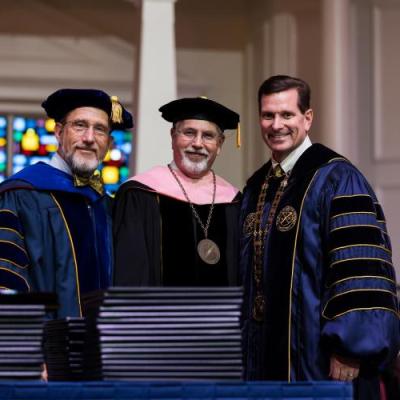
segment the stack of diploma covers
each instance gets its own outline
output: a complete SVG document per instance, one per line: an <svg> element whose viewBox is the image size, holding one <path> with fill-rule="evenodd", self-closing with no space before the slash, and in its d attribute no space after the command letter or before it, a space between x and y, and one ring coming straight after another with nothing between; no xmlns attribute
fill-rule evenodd
<svg viewBox="0 0 400 400"><path fill-rule="evenodd" d="M44 362L42 346L43 332L46 315L56 310L57 304L57 299L55 295L42 293L17 293L10 291L0 291L0 380L24 380L41 379Z"/></svg>
<svg viewBox="0 0 400 400"><path fill-rule="evenodd" d="M48 381L69 381L92 380L98 380L100 371L96 371L93 365L89 363L93 356L87 352L86 346L92 339L87 337L86 321L82 318L66 318L64 319L48 321L45 326L45 335L44 346L48 376Z"/></svg>
<svg viewBox="0 0 400 400"><path fill-rule="evenodd" d="M87 343L86 349L92 358L88 363L101 372L101 380L237 380L242 379L242 362L240 320L243 293L241 288L208 288L144 287L120 288L116 287L89 295L83 300L87 321L88 337L94 339Z"/></svg>

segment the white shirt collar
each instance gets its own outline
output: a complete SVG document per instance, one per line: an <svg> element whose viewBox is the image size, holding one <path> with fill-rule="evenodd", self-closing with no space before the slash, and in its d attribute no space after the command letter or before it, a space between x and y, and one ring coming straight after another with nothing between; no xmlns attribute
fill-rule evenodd
<svg viewBox="0 0 400 400"><path fill-rule="evenodd" d="M272 168L275 168L276 165L279 164L285 173L286 173L292 170L297 161L300 157L312 144L312 143L308 135L307 135L303 142L288 155L283 161L279 163L275 160L272 157L271 160L272 164Z"/></svg>
<svg viewBox="0 0 400 400"><path fill-rule="evenodd" d="M63 158L56 152L51 159L49 163L52 167L56 168L70 175L72 175L71 169L70 168Z"/></svg>

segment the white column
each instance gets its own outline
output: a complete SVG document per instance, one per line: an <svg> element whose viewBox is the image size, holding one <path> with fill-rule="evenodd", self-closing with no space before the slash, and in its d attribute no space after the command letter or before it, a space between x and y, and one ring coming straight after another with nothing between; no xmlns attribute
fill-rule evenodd
<svg viewBox="0 0 400 400"><path fill-rule="evenodd" d="M170 125L161 118L158 108L169 101L176 99L177 93L176 51L174 17L174 6L175 0L140 0L134 2L140 5L141 13L140 48L137 53L137 71L135 83L136 88L135 93L134 105L137 111L134 132L133 154L131 158L131 172L136 174L144 171L155 165L165 164L172 159L171 142L169 131Z"/></svg>
<svg viewBox="0 0 400 400"><path fill-rule="evenodd" d="M322 54L322 86L321 123L322 131L320 136L323 143L333 149L350 157L349 137L352 133L350 130L352 113L350 107L352 106L351 97L352 93L350 85L351 52L350 21L350 0L322 0L322 32L323 36L322 43L323 47Z"/></svg>

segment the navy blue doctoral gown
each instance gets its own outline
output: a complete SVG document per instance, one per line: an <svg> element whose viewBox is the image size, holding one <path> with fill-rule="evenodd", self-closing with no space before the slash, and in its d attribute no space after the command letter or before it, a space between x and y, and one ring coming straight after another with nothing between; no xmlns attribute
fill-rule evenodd
<svg viewBox="0 0 400 400"><path fill-rule="evenodd" d="M329 379L329 360L333 353L361 361L361 372L381 368L396 355L399 347L399 326L395 276L391 258L391 247L382 210L373 191L361 173L347 160L323 146L314 143L298 160L290 176L287 187L282 197L269 233L264 239L263 290L266 305L263 322L252 319L252 309L255 293L253 270L253 223L259 191L271 164L267 163L249 179L244 192L241 213L241 272L245 288L246 302L244 313L244 324L247 379L284 380L288 381ZM267 193L263 216L267 215L271 205L270 197Z"/></svg>
<svg viewBox="0 0 400 400"><path fill-rule="evenodd" d="M58 294L59 308L56 317L82 316L81 299L82 294L110 286L112 271L112 261L111 210L109 197L100 195L89 187L73 187L73 177L45 163L38 163L25 169L11 177L0 185L0 287L12 289L23 292L54 292Z"/></svg>

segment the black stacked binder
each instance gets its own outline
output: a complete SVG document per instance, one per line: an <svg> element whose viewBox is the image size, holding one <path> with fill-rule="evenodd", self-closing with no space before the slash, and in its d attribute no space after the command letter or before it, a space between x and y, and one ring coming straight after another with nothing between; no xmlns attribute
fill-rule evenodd
<svg viewBox="0 0 400 400"><path fill-rule="evenodd" d="M86 336L87 332L85 319L81 318L66 318L64 319L48 321L45 326L45 335L44 346L48 377L48 381L68 381L95 380L99 378L99 373L93 374L93 368L85 362L87 356L85 349L86 343L91 341Z"/></svg>
<svg viewBox="0 0 400 400"><path fill-rule="evenodd" d="M47 314L53 311L57 308L57 299L55 295L42 293L16 293L8 291L0 291L0 380L11 380L40 379L43 370L44 360L42 346L44 322Z"/></svg>
<svg viewBox="0 0 400 400"><path fill-rule="evenodd" d="M85 346L88 356L87 365L91 365L94 372L101 371L101 378L105 380L145 380L149 379L164 380L237 380L242 378L242 356L241 349L240 316L242 301L242 288L193 288L159 287L120 288L116 287L104 292L94 293L83 299L85 311L88 321L88 337L93 339Z"/></svg>

